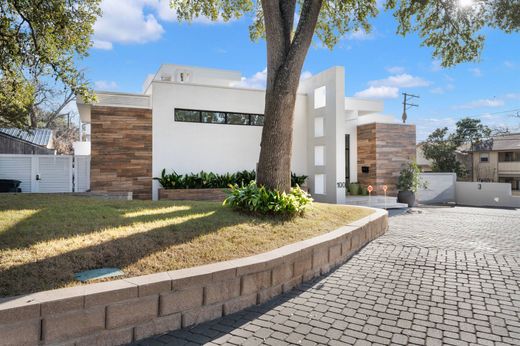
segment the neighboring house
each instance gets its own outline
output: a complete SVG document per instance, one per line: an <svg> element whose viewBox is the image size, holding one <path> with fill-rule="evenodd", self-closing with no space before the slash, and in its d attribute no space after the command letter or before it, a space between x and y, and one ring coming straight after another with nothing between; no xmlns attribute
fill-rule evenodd
<svg viewBox="0 0 520 346"><path fill-rule="evenodd" d="M423 149L424 142L421 142L416 145L416 162L418 166L421 170L423 172L432 172L432 166L433 164L431 160L425 158L424 154Z"/></svg>
<svg viewBox="0 0 520 346"><path fill-rule="evenodd" d="M510 183L514 192L520 191L520 133L514 134L502 135L493 137L476 145L473 151L473 180L483 182L495 182Z"/></svg>
<svg viewBox="0 0 520 346"><path fill-rule="evenodd" d="M90 123L91 153L91 190L102 192L133 192L135 198L158 198L159 183L151 178L160 175L162 169L174 170L179 173L197 172L202 170L220 173L255 169L259 157L265 97L265 90L250 89L241 86L242 77L239 72L173 65L162 65L157 73L146 80L141 94L97 92L97 104L90 105L77 101L82 123ZM343 67L334 67L300 82L295 108L292 157L291 166L293 172L309 176L307 183L315 200L333 203L345 203L346 185L351 181L380 186L387 184L391 193L396 193L395 186L402 163L415 159L415 125L397 123L392 117L381 115L384 105L382 101L345 97L345 73Z"/></svg>
<svg viewBox="0 0 520 346"><path fill-rule="evenodd" d="M53 140L53 131L50 129L32 129L27 131L15 128L0 128L0 154L27 154L50 155L55 155Z"/></svg>

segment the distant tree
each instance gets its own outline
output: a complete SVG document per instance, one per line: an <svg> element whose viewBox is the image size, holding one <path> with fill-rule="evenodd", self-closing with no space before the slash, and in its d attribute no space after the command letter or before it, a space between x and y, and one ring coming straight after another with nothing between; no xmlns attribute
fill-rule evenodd
<svg viewBox="0 0 520 346"><path fill-rule="evenodd" d="M476 119L467 117L460 120L456 122L456 129L454 133L451 137L451 139L457 147L459 147L464 144L470 144L470 149L473 149L474 144L476 144L487 138L491 135L492 131L488 126L482 124L480 119Z"/></svg>
<svg viewBox="0 0 520 346"><path fill-rule="evenodd" d="M267 84L265 102L265 114L257 176L258 183L270 189L290 190L290 168L293 128L293 115L299 79L308 50L314 36L330 49L348 32L363 30L368 32L370 28L369 20L378 14L378 0L193 0L171 0L170 5L176 12L178 20L190 21L199 16L205 16L210 19L227 21L248 14L254 18L250 28L251 39L265 38L267 46ZM509 33L518 31L520 27L520 2L509 0L476 0L466 5L458 0L386 0L385 8L391 10L399 25L397 32L402 35L417 31L424 45L433 48L434 57L440 58L444 67L467 61L478 59L484 43L483 27L497 28Z"/></svg>
<svg viewBox="0 0 520 346"><path fill-rule="evenodd" d="M35 71L44 70L46 79L58 81L72 93L82 96L87 102L94 99L82 72L76 68L76 61L87 55L93 32L93 25L100 14L99 4L101 0L44 0L5 0L0 2L0 126L9 126L25 128L31 125L30 111L37 102L38 86L31 82L31 76Z"/></svg>
<svg viewBox="0 0 520 346"><path fill-rule="evenodd" d="M437 172L452 172L456 173L458 177L463 177L467 175L467 172L465 168L457 159L456 152L458 145L452 140L447 127L442 128L438 128L431 133L423 144L422 148L425 158L432 161L432 171Z"/></svg>

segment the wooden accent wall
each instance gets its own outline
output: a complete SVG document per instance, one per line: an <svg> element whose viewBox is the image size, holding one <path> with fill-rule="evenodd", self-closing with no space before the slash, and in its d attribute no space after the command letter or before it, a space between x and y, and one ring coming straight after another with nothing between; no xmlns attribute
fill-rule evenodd
<svg viewBox="0 0 520 346"><path fill-rule="evenodd" d="M114 192L133 192L133 199L151 199L152 179L152 113L150 109L97 106L92 106L91 111L91 191L107 193Z"/></svg>
<svg viewBox="0 0 520 346"><path fill-rule="evenodd" d="M364 125L357 126L358 154L358 182L364 185L372 185L376 194L382 194L382 185L388 185L388 195L397 195L397 189L396 185L402 165L407 162L416 160L416 130L415 125L403 124L391 124L373 123ZM362 173L362 166L369 166L369 173Z"/></svg>

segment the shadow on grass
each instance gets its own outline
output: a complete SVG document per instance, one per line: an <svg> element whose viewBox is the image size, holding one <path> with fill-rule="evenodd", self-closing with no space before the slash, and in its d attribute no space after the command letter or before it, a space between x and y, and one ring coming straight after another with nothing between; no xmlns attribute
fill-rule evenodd
<svg viewBox="0 0 520 346"><path fill-rule="evenodd" d="M45 196L39 196L34 200L12 205L6 205L0 204L0 211L9 214L15 220L13 225L4 231L0 226L0 250L26 248L38 243L59 239L65 239L97 232L111 228L129 226L136 223L158 221L175 217L184 217L194 213L202 213L214 210L220 207L218 203L209 203L195 204L191 202L153 202L131 201L101 201L96 199L80 197L71 198L62 196L58 199L53 196L49 198Z"/></svg>
<svg viewBox="0 0 520 346"><path fill-rule="evenodd" d="M64 229L60 232L50 232L51 236L47 237L44 233L39 233L32 239L23 239L24 247L44 240L50 242L49 246L53 245L52 240L61 237L69 237L99 231L105 228L129 225L139 222L145 223L160 220L171 220L183 217L190 217L184 221L134 233L105 241L99 244L89 245L50 257L28 263L16 264L9 268L0 271L0 297L29 293L62 287L72 282L74 273L90 269L105 267L114 267L123 268L136 263L142 259L157 252L163 251L172 246L188 243L198 237L215 232L222 228L249 222L275 225L285 221L274 218L253 218L233 211L216 203L176 203L175 206L188 206L189 209L161 213L161 208L171 207L173 204L156 205L152 215L143 215L147 209L140 204L136 205L116 203L116 211L108 223L102 222L94 227L82 224L74 231ZM24 232L23 228L31 224L45 221L47 212L44 207L43 210L18 223L6 232ZM12 246L18 248L23 247L14 243L12 234L8 237L4 233L0 238L3 242L2 247ZM168 255L174 263L177 255L181 260L187 256L186 251L172 252ZM74 218L79 216L74 213L66 214L66 218ZM150 271L149 265L154 266L152 262L143 264ZM67 221L62 219L61 224L66 225ZM4 240L9 238L10 242Z"/></svg>

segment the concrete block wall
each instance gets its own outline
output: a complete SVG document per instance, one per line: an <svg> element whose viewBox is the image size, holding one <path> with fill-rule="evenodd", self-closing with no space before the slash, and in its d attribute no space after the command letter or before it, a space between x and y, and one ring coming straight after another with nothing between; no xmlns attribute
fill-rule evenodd
<svg viewBox="0 0 520 346"><path fill-rule="evenodd" d="M276 296L292 289L302 282L328 272L334 267L344 262L369 242L384 233L388 226L387 211L375 209L372 215L323 235L296 243L259 255L197 267L125 279L42 292L0 300L0 345L120 345L169 331L190 326L218 318L267 301Z"/></svg>

